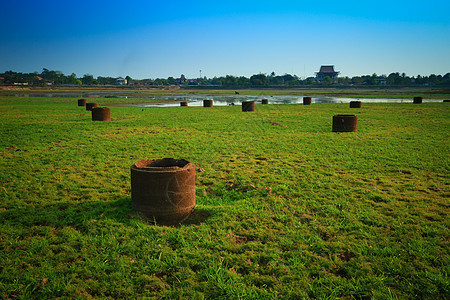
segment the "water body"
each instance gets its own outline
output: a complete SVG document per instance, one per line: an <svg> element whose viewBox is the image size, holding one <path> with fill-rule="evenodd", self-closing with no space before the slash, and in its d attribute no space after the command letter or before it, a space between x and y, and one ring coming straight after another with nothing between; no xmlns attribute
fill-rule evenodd
<svg viewBox="0 0 450 300"><path fill-rule="evenodd" d="M156 99L160 99L172 102L151 103L129 104L123 104L123 106L144 107L173 107L180 106L180 102L184 101L188 102L188 106L203 106L203 100L208 99L213 100L213 105L216 106L241 105L243 101L255 101L256 104L260 104L262 99L267 99L270 104L303 104L303 96L281 95L272 96L268 95L260 95L256 96L250 95L223 95L187 94L183 95L179 94L177 95L159 95L152 98ZM348 103L351 101L361 101L365 103L412 103L414 99L404 98L393 99L383 98L366 98L362 99L344 97L324 96L320 96L316 97L312 97L312 103ZM423 99L423 102L442 102L442 99Z"/></svg>
<svg viewBox="0 0 450 300"><path fill-rule="evenodd" d="M126 98L131 99L135 98L144 99L161 99L161 103L118 104L116 106L151 107L173 107L180 106L180 102L187 101L189 106L203 106L203 100L208 99L212 99L215 106L241 105L243 101L255 101L258 105L264 99L268 99L269 104L290 104L303 103L303 95L228 95L206 94L158 94L135 92L96 91L94 92L63 92L57 91L38 93L40 92L22 92L18 93L5 91L0 94L4 96L31 97L61 97L82 98L89 97L112 98ZM360 98L362 99L355 98L327 96L312 97L312 103L347 103L351 101L359 100L365 103L412 103L413 99L407 98ZM423 102L442 102L442 99L423 99Z"/></svg>

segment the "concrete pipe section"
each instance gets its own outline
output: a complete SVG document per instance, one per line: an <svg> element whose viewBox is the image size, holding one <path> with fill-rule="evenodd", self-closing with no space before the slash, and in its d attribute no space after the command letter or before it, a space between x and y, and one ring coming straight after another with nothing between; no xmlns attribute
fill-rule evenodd
<svg viewBox="0 0 450 300"><path fill-rule="evenodd" d="M140 160L131 166L131 191L132 195L131 204L133 209L141 213L151 221L164 225L174 225L178 224L187 218L194 208L196 203L195 196L195 167L193 163L183 159L163 158L164 159Z"/></svg>
<svg viewBox="0 0 450 300"><path fill-rule="evenodd" d="M243 101L242 104L242 111L244 112L255 111L255 102L253 101Z"/></svg>
<svg viewBox="0 0 450 300"><path fill-rule="evenodd" d="M203 100L203 107L213 107L213 100L207 99L208 100Z"/></svg>
<svg viewBox="0 0 450 300"><path fill-rule="evenodd" d="M334 117L333 115L332 127L332 131L335 132L356 132L357 130L357 116L355 115L335 115Z"/></svg>
<svg viewBox="0 0 450 300"><path fill-rule="evenodd" d="M92 121L111 121L111 117L110 108L105 107L99 108L101 107L97 107L92 109Z"/></svg>
<svg viewBox="0 0 450 300"><path fill-rule="evenodd" d="M311 105L312 101L312 98L310 97L303 97L303 105Z"/></svg>
<svg viewBox="0 0 450 300"><path fill-rule="evenodd" d="M86 103L86 109L87 111L91 111L95 108L99 106L98 103Z"/></svg>
<svg viewBox="0 0 450 300"><path fill-rule="evenodd" d="M350 108L361 108L362 104L362 102L360 101L350 101Z"/></svg>
<svg viewBox="0 0 450 300"><path fill-rule="evenodd" d="M421 104L423 99L422 97L414 97L413 99L413 103L416 104Z"/></svg>
<svg viewBox="0 0 450 300"><path fill-rule="evenodd" d="M78 99L78 106L86 106L87 100L85 99Z"/></svg>

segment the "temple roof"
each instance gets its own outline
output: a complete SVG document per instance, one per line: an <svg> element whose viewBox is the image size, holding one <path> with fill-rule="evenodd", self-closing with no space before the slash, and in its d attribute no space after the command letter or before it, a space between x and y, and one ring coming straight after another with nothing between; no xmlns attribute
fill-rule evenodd
<svg viewBox="0 0 450 300"><path fill-rule="evenodd" d="M325 73L335 73L334 68L334 66L332 65L330 66L321 66L320 71L318 72Z"/></svg>

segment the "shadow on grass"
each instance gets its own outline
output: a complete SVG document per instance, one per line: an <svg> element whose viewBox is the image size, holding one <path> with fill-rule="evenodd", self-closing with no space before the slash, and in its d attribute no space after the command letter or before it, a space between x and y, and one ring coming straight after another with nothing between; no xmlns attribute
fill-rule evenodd
<svg viewBox="0 0 450 300"><path fill-rule="evenodd" d="M204 222L210 217L212 213L211 210L207 210L203 208L199 209L200 208L195 208L193 212L190 214L188 218L181 223L181 225L189 226L190 225L198 225Z"/></svg>
<svg viewBox="0 0 450 300"><path fill-rule="evenodd" d="M114 201L70 202L60 202L52 204L35 206L26 208L22 207L6 209L0 212L0 216L3 226L14 226L19 228L37 226L48 226L57 228L67 226L71 226L81 231L88 231L92 226L92 224L101 220L107 220L127 226L133 226L137 220L151 224L143 219L138 212L134 211L131 207L131 196L126 196ZM206 221L212 215L212 211L202 208L196 208L187 219L180 224L185 226L196 225Z"/></svg>

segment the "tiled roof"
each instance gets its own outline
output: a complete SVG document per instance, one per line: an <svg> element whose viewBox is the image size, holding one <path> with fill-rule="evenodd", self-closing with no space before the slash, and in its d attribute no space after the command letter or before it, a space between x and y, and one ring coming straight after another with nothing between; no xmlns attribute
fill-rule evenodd
<svg viewBox="0 0 450 300"><path fill-rule="evenodd" d="M318 72L327 73L332 73L336 72L334 70L334 66L332 65L330 66L321 66L320 71Z"/></svg>

